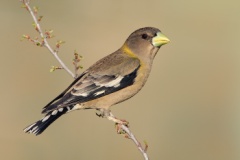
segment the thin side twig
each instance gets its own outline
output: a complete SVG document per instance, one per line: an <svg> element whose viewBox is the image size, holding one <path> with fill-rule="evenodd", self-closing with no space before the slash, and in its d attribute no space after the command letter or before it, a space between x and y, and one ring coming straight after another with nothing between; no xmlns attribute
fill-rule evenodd
<svg viewBox="0 0 240 160"><path fill-rule="evenodd" d="M27 10L28 10L32 17L36 26L36 30L38 31L40 35L43 40L43 44L42 45L47 48L50 52L57 60L60 64L62 68L66 70L68 74L69 73L73 78L76 78L74 74L71 71L64 63L59 57L57 53L57 52L54 51L49 44L45 35L44 35L39 23L39 22L32 9L29 4L31 2L28 0L20 0L25 6Z"/></svg>
<svg viewBox="0 0 240 160"><path fill-rule="evenodd" d="M74 66L75 76L78 77L78 70L82 68L81 64L80 66L79 64L80 60L81 62L82 56L79 55L75 49L74 54L73 64Z"/></svg>

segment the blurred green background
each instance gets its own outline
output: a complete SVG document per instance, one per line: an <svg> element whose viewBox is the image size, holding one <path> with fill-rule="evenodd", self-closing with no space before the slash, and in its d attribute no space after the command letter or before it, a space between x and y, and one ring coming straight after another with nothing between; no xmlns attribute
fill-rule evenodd
<svg viewBox="0 0 240 160"><path fill-rule="evenodd" d="M84 57L82 64L85 69L99 59L119 48L131 32L141 27L152 26L159 28L170 38L171 43L161 48L155 59L152 72L148 81L143 90L133 98L112 108L113 113L118 117L129 121L132 130L140 141L146 140L149 145L148 154L152 160L240 160L240 106L240 55L240 19L240 1L198 0L173 1L147 0L130 1L126 0L118 1L105 0L99 1L87 0L55 1L33 0L31 4L40 7L39 14L44 16L41 24L44 29L53 29L56 37L49 42L54 45L57 39L67 41L62 47L59 54L65 63L73 69L72 63L73 53L75 49ZM74 80L64 71L49 73L50 65L59 65L51 54L44 48L37 47L26 41L20 42L22 34L38 36L31 25L32 21L30 16L17 0L13 1L2 1L0 7L1 29L0 46L1 56L0 61L1 81L0 144L0 159L13 160L87 159L114 160L127 159L143 159L133 142L116 134L113 123L105 119L96 117L94 110L78 111L64 116L54 123L40 136L34 136L23 133L23 128L42 117L40 110Z"/></svg>

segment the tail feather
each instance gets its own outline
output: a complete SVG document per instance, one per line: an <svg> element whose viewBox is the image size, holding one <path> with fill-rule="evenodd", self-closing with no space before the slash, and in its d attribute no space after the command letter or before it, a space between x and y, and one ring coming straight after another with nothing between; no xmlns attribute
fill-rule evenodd
<svg viewBox="0 0 240 160"><path fill-rule="evenodd" d="M46 128L61 116L66 113L72 110L73 108L73 106L67 106L69 107L60 108L52 111L48 113L40 120L30 125L24 129L24 132L29 133L31 133L37 135L41 134Z"/></svg>

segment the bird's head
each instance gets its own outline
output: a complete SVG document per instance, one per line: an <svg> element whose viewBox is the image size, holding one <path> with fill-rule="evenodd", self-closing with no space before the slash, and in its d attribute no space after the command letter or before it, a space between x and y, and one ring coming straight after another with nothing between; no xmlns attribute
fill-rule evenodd
<svg viewBox="0 0 240 160"><path fill-rule="evenodd" d="M127 49L139 58L140 58L143 60L152 60L155 56L157 52L161 46L170 42L170 40L164 35L163 35L159 29L151 27L144 27L146 28L142 28L135 31L130 35L126 41L123 46L123 49Z"/></svg>

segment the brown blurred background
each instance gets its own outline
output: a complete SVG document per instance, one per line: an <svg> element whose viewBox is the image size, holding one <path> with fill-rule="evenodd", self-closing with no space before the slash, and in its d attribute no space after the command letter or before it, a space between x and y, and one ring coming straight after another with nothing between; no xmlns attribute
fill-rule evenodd
<svg viewBox="0 0 240 160"><path fill-rule="evenodd" d="M118 1L104 0L100 1L86 0L72 0L70 1L32 1L32 5L37 5L40 9L39 14L44 16L42 23L43 29L53 29L56 37L50 41L52 45L58 40L67 41L62 47L59 54L68 66L73 68L71 63L75 49L84 57L82 64L85 70L98 59L114 51L120 47L131 32L141 27L152 26L160 28L171 40L170 44L163 46L156 57L151 75L144 89L135 97L112 108L114 114L129 121L133 131L139 140L146 140L149 145L148 154L152 160L240 160L240 106L240 68L240 39L240 1L198 0L173 1L147 0L130 1L126 0ZM143 158L132 142L116 134L113 123L105 119L96 117L94 110L78 111L64 116L54 123L41 136L25 135L22 130L26 126L42 117L40 110L74 80L64 71L49 73L50 65L59 65L51 54L44 48L37 47L26 41L20 42L21 34L38 35L31 26L32 20L30 16L21 6L20 2L16 1L2 1L0 8L1 25L0 48L1 54L0 63L1 79L0 146L0 159L13 160L48 160L52 159L65 160L85 159L116 160L124 159L133 160Z"/></svg>

